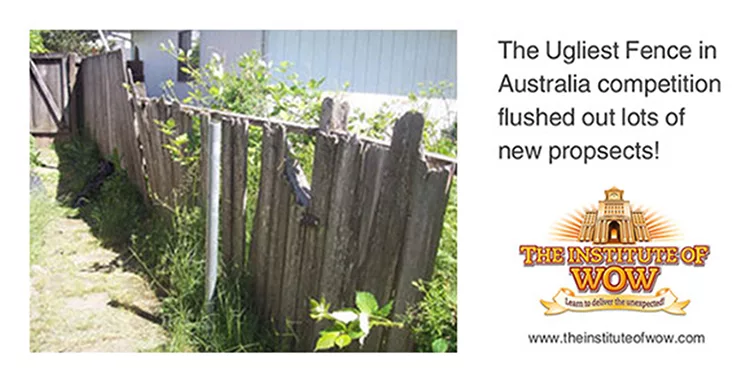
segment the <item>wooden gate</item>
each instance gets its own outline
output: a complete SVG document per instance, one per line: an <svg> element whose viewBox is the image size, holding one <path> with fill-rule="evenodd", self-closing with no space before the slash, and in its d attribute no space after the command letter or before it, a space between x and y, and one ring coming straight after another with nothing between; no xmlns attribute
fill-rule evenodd
<svg viewBox="0 0 750 389"><path fill-rule="evenodd" d="M77 114L76 99L73 92L77 74L76 55L52 53L54 54L33 54L30 58L30 132L34 135L53 135L65 133L70 133L71 128L75 128Z"/></svg>

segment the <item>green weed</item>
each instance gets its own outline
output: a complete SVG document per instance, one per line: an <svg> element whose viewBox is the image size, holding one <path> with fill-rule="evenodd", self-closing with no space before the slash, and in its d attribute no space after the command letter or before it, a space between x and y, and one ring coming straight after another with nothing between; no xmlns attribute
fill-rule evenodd
<svg viewBox="0 0 750 389"><path fill-rule="evenodd" d="M108 177L90 201L82 210L82 216L88 220L94 234L107 246L121 246L127 244L131 236L138 228L145 214L145 210L140 193L129 181L125 171L118 168L113 174Z"/></svg>
<svg viewBox="0 0 750 389"><path fill-rule="evenodd" d="M54 145L59 161L58 168L60 175L57 192L58 200L62 202L67 202L72 201L75 197L97 173L100 159L98 149L95 143L84 138L75 138L65 142Z"/></svg>

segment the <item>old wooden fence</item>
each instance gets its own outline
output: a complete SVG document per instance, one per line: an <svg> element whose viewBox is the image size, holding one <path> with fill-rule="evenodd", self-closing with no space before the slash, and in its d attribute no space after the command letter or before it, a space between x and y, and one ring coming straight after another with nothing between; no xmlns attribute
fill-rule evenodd
<svg viewBox="0 0 750 389"><path fill-rule="evenodd" d="M298 325L308 322L309 298L323 296L336 307L353 306L355 291L364 290L374 293L381 303L395 298L394 313L403 314L408 304L416 302L420 295L411 282L420 279L428 279L431 275L440 238L451 178L450 168L442 165L430 166L420 149L424 122L421 115L409 113L399 119L394 129L390 147L363 141L356 135L338 131L327 131L324 124L317 133L311 188L304 188L305 179L293 178L302 174L290 159L285 146L286 129L266 126L263 137L261 185L255 216L250 262L258 304L263 316L273 321L280 332L290 325L298 336L297 349L310 351L320 326ZM366 343L368 351L405 351L411 348L407 330L390 330L373 332ZM300 183L304 189L302 197L293 183ZM310 192L309 205L305 200L305 192Z"/></svg>
<svg viewBox="0 0 750 389"><path fill-rule="evenodd" d="M354 305L355 290L365 290L374 293L381 304L395 298L394 313L401 314L421 296L411 283L418 279L428 279L432 273L455 163L447 158L423 153L421 144L424 121L421 115L409 112L397 121L390 144L346 132L347 106L325 99L319 126L308 126L192 107L138 95L127 74L121 53L116 51L84 59L81 69L83 84L84 125L103 153L117 155L123 167L147 200L178 202L178 188L191 182L184 167L173 160L165 146L171 138L163 132L161 123L174 120L173 135L201 133L201 140L206 143L209 120L222 121L221 200L221 249L225 270L250 272L256 313L283 333L294 333L284 343L285 347L302 351L311 350L321 327L309 318L309 299L325 296L334 309ZM245 230L247 209L247 159L249 131L263 131L261 179L255 212L249 255ZM315 154L311 186L287 148L286 137L289 132L304 133L315 137ZM389 331L373 331L366 343L366 351L409 351L414 347L407 330L394 329ZM198 180L205 189L207 155L201 152Z"/></svg>

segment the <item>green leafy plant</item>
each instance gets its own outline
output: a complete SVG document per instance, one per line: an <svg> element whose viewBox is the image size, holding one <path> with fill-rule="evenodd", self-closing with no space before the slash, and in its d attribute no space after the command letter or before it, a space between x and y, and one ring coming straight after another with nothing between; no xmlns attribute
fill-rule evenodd
<svg viewBox="0 0 750 389"><path fill-rule="evenodd" d="M457 112L453 110L447 97L448 91L454 88L453 84L446 81L435 83L419 83L417 92L409 93L407 101L395 99L381 104L377 111L369 114L356 106L349 118L349 131L355 132L378 139L387 140L390 136L389 132L402 114L408 111L420 112L425 116L425 122L423 136L423 143L426 150L453 157L457 154ZM443 109L436 115L435 105L443 103Z"/></svg>
<svg viewBox="0 0 750 389"><path fill-rule="evenodd" d="M321 332L316 344L315 351L329 349L335 347L342 349L350 345L353 340L359 340L360 348L364 342L371 329L378 326L403 328L403 323L391 321L387 318L391 313L393 302L392 300L380 308L376 298L369 292L357 291L355 302L356 308L344 308L334 312L330 312L330 303L327 303L324 297L319 301L312 299L310 301L311 308L310 317L317 321L328 320L332 322L330 326Z"/></svg>
<svg viewBox="0 0 750 389"><path fill-rule="evenodd" d="M200 147L201 143L200 136L200 119L194 116L191 125L184 134L175 132L176 125L174 119L170 118L165 122L155 121L161 132L168 136L169 142L161 146L170 152L172 159L184 166L192 166L198 163L200 158Z"/></svg>
<svg viewBox="0 0 750 389"><path fill-rule="evenodd" d="M99 33L95 30L41 30L40 34L42 38L44 46L49 52L65 53L74 52L81 55L90 55L100 52L103 45L99 42L100 38Z"/></svg>
<svg viewBox="0 0 750 389"><path fill-rule="evenodd" d="M48 52L47 48L44 46L44 42L40 30L30 30L29 35L30 53L44 53Z"/></svg>
<svg viewBox="0 0 750 389"><path fill-rule="evenodd" d="M210 108L301 123L311 124L316 122L320 111L322 92L320 88L326 79L301 80L298 74L292 71L293 63L281 61L278 66L263 60L260 53L253 51L241 55L234 65L226 69L223 58L215 53L203 67L199 67L193 62L189 61L188 54L176 47L172 41L160 45L160 49L184 64L181 71L189 76L187 97L183 98L181 102ZM174 89L174 82L170 80L164 84L164 88L168 95L174 99L179 100Z"/></svg>

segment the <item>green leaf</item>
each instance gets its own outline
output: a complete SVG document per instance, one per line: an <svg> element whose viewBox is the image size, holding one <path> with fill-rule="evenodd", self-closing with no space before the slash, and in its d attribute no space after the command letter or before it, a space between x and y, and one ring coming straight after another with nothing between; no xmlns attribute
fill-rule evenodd
<svg viewBox="0 0 750 389"><path fill-rule="evenodd" d="M375 314L375 315L380 316L385 318L386 317L391 313L393 304L393 300L392 300L378 310Z"/></svg>
<svg viewBox="0 0 750 389"><path fill-rule="evenodd" d="M187 133L184 133L174 138L174 141L175 145L180 146L181 146L187 143L188 141L188 137Z"/></svg>
<svg viewBox="0 0 750 389"><path fill-rule="evenodd" d="M322 332L321 335L316 344L315 351L328 349L334 346L336 340L340 334L340 332Z"/></svg>
<svg viewBox="0 0 750 389"><path fill-rule="evenodd" d="M440 338L435 340L432 343L432 351L436 353L442 353L447 352L448 348L448 342L444 339Z"/></svg>
<svg viewBox="0 0 750 389"><path fill-rule="evenodd" d="M361 338L366 335L365 334L364 332L358 329L359 330L353 331L348 331L348 335L353 339L357 339Z"/></svg>
<svg viewBox="0 0 750 389"><path fill-rule="evenodd" d="M336 321L332 326L325 330L325 332L346 332L349 330L348 329L345 323L340 322Z"/></svg>
<svg viewBox="0 0 750 389"><path fill-rule="evenodd" d="M356 305L359 310L364 313L370 314L376 312L378 309L378 304L375 296L368 292L357 291L356 294Z"/></svg>
<svg viewBox="0 0 750 389"><path fill-rule="evenodd" d="M343 349L343 348L347 346L351 343L352 339L349 335L345 334L341 334L336 338L335 343L338 347Z"/></svg>

